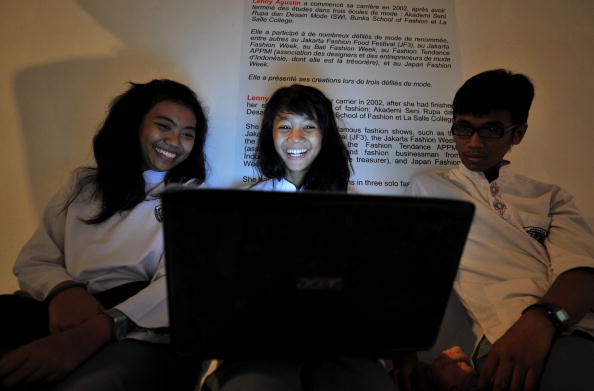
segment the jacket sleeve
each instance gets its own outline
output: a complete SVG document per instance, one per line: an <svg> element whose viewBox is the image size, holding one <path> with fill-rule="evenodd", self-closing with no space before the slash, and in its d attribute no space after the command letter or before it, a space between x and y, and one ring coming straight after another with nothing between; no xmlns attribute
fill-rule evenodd
<svg viewBox="0 0 594 391"><path fill-rule="evenodd" d="M571 195L563 190L559 189L555 193L551 202L551 209L549 215L551 221L548 235L544 243L549 254L552 277L555 278L559 275L574 268L585 267L594 268L594 235L586 220L581 214L577 208Z"/></svg>
<svg viewBox="0 0 594 391"><path fill-rule="evenodd" d="M17 258L13 271L19 282L20 288L28 293L41 302L53 288L61 282L72 279L65 269L64 247L65 229L67 210L63 210L64 204L71 192L76 179L73 176L66 186L56 193L45 208L40 225L28 242L23 247Z"/></svg>
<svg viewBox="0 0 594 391"><path fill-rule="evenodd" d="M162 254L158 268L149 285L138 293L114 307L121 311L139 326L145 328L160 328L169 326L166 279L165 275L164 258Z"/></svg>

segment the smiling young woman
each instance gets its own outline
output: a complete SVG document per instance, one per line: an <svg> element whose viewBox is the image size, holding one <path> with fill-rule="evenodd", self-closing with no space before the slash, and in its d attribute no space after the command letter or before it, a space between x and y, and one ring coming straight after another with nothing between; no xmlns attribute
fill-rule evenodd
<svg viewBox="0 0 594 391"><path fill-rule="evenodd" d="M156 104L145 116L140 126L140 145L145 169L157 171L168 171L186 159L192 151L196 134L196 118L192 111L186 106L170 101L163 101Z"/></svg>
<svg viewBox="0 0 594 391"><path fill-rule="evenodd" d="M272 135L274 143L275 150L285 165L285 178L295 186L299 187L313 162L317 157L320 151L322 142L322 133L318 124L314 119L302 114L296 114L284 112L280 112L275 117L273 123L273 131Z"/></svg>
<svg viewBox="0 0 594 391"><path fill-rule="evenodd" d="M154 80L145 84L132 84L128 90L114 100L106 118L93 140L93 149L97 166L77 169L67 185L52 198L44 212L42 224L19 254L14 269L21 288L29 297L11 295L1 296L0 305L9 322L3 322L0 328L0 381L5 385L26 385L47 383L59 390L105 390L120 389L135 390L176 388L175 380L189 388L194 384L198 370L180 372L185 364L177 359L166 344L167 336L154 331L168 327L162 232L159 195L167 183L200 184L205 180L205 162L203 150L207 126L205 114L193 91L185 85L169 80Z"/></svg>
<svg viewBox="0 0 594 391"><path fill-rule="evenodd" d="M252 188L260 190L306 191L310 190L325 191L346 191L351 173L351 166L349 153L340 136L331 102L321 91L313 87L296 84L287 87L279 88L268 100L261 123L257 153L257 167L264 179Z"/></svg>
<svg viewBox="0 0 594 391"><path fill-rule="evenodd" d="M251 190L296 192L301 191L325 191L346 192L351 172L349 153L340 136L331 102L321 91L313 87L295 84L289 87L280 88L269 99L264 112L259 134L257 166L264 179L250 188ZM249 357L250 351L244 357L227 359L206 379L205 389L211 391L255 390L262 391L307 390L313 389L338 390L392 391L394 386L387 372L377 359L365 357L333 357L329 358L311 357ZM302 238L290 238L306 243L309 237L305 231ZM286 251L307 251L307 245L300 250L292 249ZM283 220L275 223L282 225L289 223ZM291 205L287 205L287 211L290 215ZM278 261L283 262L281 253Z"/></svg>

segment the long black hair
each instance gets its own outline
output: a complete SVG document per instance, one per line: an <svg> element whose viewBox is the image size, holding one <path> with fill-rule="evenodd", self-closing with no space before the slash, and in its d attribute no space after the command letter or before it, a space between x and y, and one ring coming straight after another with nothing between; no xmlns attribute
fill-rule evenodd
<svg viewBox="0 0 594 391"><path fill-rule="evenodd" d="M192 150L186 159L166 173L165 183L179 183L194 180L199 184L205 181L206 173L206 162L203 149L207 131L207 120L201 105L193 91L188 87L180 83L166 79L162 79L143 84L130 83L130 88L112 101L108 115L93 140L93 152L98 167L91 169L91 174L82 177L77 184L72 195L66 203L65 208L73 202L87 185L94 185L93 197L100 200L101 208L97 215L85 221L90 224L98 224L108 219L116 213L132 209L146 198L143 174L143 159L141 151L139 135L141 123L146 114L158 103L168 101L187 107L194 113L196 120L196 133Z"/></svg>
<svg viewBox="0 0 594 391"><path fill-rule="evenodd" d="M337 191L346 191L351 173L350 155L339 133L331 101L319 90L314 87L294 84L289 87L280 88L271 96L266 105L261 124L257 147L257 167L263 177L278 179L284 178L286 173L286 165L275 150L272 132L274 119L279 112L285 112L300 115L304 115L316 121L320 128L322 135L322 143L320 151L308 170L300 187L304 190Z"/></svg>

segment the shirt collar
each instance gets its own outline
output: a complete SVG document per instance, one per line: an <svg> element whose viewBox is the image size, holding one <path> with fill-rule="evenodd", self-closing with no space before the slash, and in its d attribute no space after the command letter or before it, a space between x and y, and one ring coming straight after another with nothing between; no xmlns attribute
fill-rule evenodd
<svg viewBox="0 0 594 391"><path fill-rule="evenodd" d="M159 171L147 170L143 172L143 177L146 185L152 185L157 184L163 181L167 172L165 171Z"/></svg>
<svg viewBox="0 0 594 391"><path fill-rule="evenodd" d="M481 181L488 182L483 172L478 171L472 171L465 167L463 163L459 163L458 168L462 174L476 181ZM508 176L509 175L511 162L507 160L502 160L500 164L499 173L498 178L494 181L498 181Z"/></svg>
<svg viewBox="0 0 594 391"><path fill-rule="evenodd" d="M274 185L275 190L278 191L296 192L299 191L294 184L290 182L284 178L282 178L274 181L276 182Z"/></svg>

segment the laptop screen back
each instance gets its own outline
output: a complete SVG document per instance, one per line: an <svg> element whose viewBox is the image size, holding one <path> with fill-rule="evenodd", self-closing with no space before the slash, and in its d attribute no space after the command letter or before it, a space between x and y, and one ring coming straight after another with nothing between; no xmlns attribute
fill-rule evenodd
<svg viewBox="0 0 594 391"><path fill-rule="evenodd" d="M307 355L346 355L388 357L399 351L427 349L434 343L451 289L474 209L473 205L460 201L383 196L322 193L283 193L229 190L179 190L162 195L171 334L175 349L181 354L194 354L208 358L224 358L232 356Z"/></svg>

